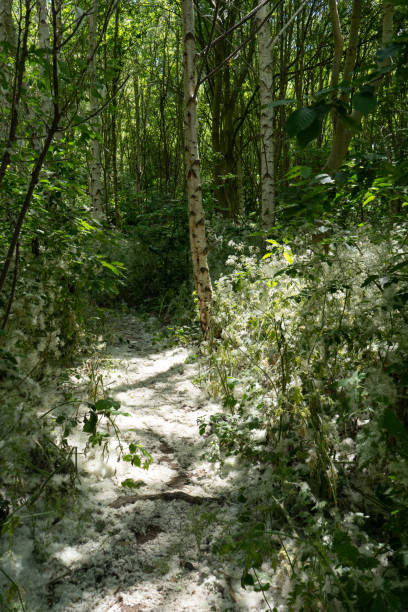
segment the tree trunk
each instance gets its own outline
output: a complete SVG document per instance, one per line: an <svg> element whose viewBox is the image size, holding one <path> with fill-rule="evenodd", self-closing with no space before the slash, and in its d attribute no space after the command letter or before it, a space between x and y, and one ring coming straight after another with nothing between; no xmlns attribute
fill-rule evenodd
<svg viewBox="0 0 408 612"><path fill-rule="evenodd" d="M267 18L269 7L267 3L258 11L258 19L260 23L264 22L258 33L259 59L260 107L260 133L261 155L261 202L262 208L261 216L263 229L268 229L274 225L275 193L274 158L274 132L273 128L274 120L274 110L271 105L273 101L273 73L272 48L272 40L269 22Z"/></svg>
<svg viewBox="0 0 408 612"><path fill-rule="evenodd" d="M332 148L325 165L325 171L334 172L343 164L352 136L352 132L346 129L340 120L333 118L333 127L334 130ZM345 63L343 73L343 80L347 81L351 80L356 61L359 36L359 29L361 18L361 0L353 0L349 42L346 54ZM342 37L340 23L337 11L336 0L330 0L330 4L336 4L336 10L331 12L335 42L335 57L333 65L332 80L332 87L338 84L340 68L338 64L339 58L341 61ZM346 93L341 98L344 104L347 104L349 97Z"/></svg>
<svg viewBox="0 0 408 612"><path fill-rule="evenodd" d="M111 155L113 187L114 212L115 226L121 228L121 215L119 199L119 187L117 161L117 120L118 102L117 98L119 81L121 73L122 61L120 57L119 40L119 36L120 4L120 0L118 0L115 12L115 25L113 47L114 69L115 74L113 79L112 88L112 97L113 95L112 108L111 135Z"/></svg>
<svg viewBox="0 0 408 612"><path fill-rule="evenodd" d="M25 10L23 30L19 34L16 53L16 64L14 76L13 76L11 105L9 110L10 116L7 139L2 154L2 158L0 164L0 186L4 178L11 159L11 152L15 142L19 120L19 110L23 86L23 79L25 71L25 67L28 51L28 40L30 25L32 7L29 0L25 0ZM3 11L2 16L4 23L8 23L8 15L7 11ZM9 6L6 0L5 7Z"/></svg>
<svg viewBox="0 0 408 612"><path fill-rule="evenodd" d="M12 16L12 0L0 0L0 43L6 42L10 47L16 47L16 34Z"/></svg>
<svg viewBox="0 0 408 612"><path fill-rule="evenodd" d="M184 128L185 150L185 165L188 205L190 240L195 287L197 295L201 328L205 337L210 324L210 307L212 299L212 289L207 257L208 250L206 236L204 212L202 202L202 194L199 151L198 144L197 97L196 84L196 54L193 0L183 0L182 5L183 18L184 64Z"/></svg>
<svg viewBox="0 0 408 612"><path fill-rule="evenodd" d="M132 143L134 154L133 152L134 157L133 164L135 176L137 194L140 194L142 190L142 177L143 173L142 162L141 148L140 144L141 140L141 126L139 81L137 75L133 74L133 81L134 105L134 142Z"/></svg>
<svg viewBox="0 0 408 612"><path fill-rule="evenodd" d="M42 90L40 94L41 102L41 118L29 108L28 113L33 124L32 132L33 136L33 148L38 152L41 150L44 131L46 131L46 127L52 116L52 108L53 110L51 91L46 91ZM47 54L46 56L48 60L51 50L50 43L50 34L49 15L48 0L36 0L38 27L38 38L39 48ZM44 67L40 67L41 75L46 81L50 81L51 76Z"/></svg>
<svg viewBox="0 0 408 612"><path fill-rule="evenodd" d="M97 116L91 118L90 124L94 135L90 144L91 153L90 172L90 194L93 210L96 215L100 216L103 210L102 201L101 164L100 140L96 137L99 133L99 121ZM91 115L97 111L98 107L98 100L95 91L97 76L96 49L97 41L97 21L99 5L99 0L94 0L91 12L88 19L89 27L89 89L90 111Z"/></svg>
<svg viewBox="0 0 408 612"><path fill-rule="evenodd" d="M339 81L344 43L344 39L342 34L340 20L338 12L337 0L328 0L331 21L332 23L334 45L333 62L331 78L331 87L336 87Z"/></svg>

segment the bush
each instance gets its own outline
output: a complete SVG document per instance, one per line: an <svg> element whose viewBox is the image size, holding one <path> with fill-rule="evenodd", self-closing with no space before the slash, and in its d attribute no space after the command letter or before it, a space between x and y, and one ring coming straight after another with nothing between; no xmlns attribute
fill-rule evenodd
<svg viewBox="0 0 408 612"><path fill-rule="evenodd" d="M290 245L269 240L269 251L262 261L239 250L226 261L232 271L219 278L215 288L214 335L207 343L206 387L223 398L224 411L201 424L201 431L211 433L209 454L214 461L233 462L237 468L241 484L237 522L229 526L230 535L214 545L219 553L237 558L243 567L242 583L265 591L279 586L285 562L290 576L287 599L290 609L404 609L404 593L408 583L408 463L408 419L407 402L408 380L408 322L405 311L408 283L404 225L396 227L386 237L364 227L344 233L332 226L328 235L325 230L323 243L299 238Z"/></svg>

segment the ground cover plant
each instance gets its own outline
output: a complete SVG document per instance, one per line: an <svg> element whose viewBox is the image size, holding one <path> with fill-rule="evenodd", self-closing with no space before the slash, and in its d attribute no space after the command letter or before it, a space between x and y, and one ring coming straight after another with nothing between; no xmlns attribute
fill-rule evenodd
<svg viewBox="0 0 408 612"><path fill-rule="evenodd" d="M265 256L243 254L244 246L237 243L226 263L230 270L216 282L213 317L215 334L206 341L205 386L223 401L223 411L201 424L201 433L210 433L210 454L215 462L233 461L248 473L235 500L239 508L236 522L227 526L229 535L213 544L219 554L238 559L243 568L242 585L267 591L272 590L276 568L284 557L288 568L287 603L293 609L404 609L407 589L407 454L408 446L406 406L407 396L406 243L407 229L404 223L389 226L380 233L369 224L346 229L326 220L318 222L289 242L267 239Z"/></svg>

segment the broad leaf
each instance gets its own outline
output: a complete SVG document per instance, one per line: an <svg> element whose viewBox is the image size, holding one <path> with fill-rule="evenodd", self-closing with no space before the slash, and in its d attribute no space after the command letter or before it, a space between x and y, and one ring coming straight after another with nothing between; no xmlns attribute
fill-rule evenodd
<svg viewBox="0 0 408 612"><path fill-rule="evenodd" d="M253 577L251 574L247 573L246 573L242 575L241 580L241 585L244 590L246 586L254 586L255 582Z"/></svg>
<svg viewBox="0 0 408 612"><path fill-rule="evenodd" d="M95 433L96 431L96 427L98 419L97 415L95 412L91 412L89 419L85 416L84 421L83 431L87 433Z"/></svg>
<svg viewBox="0 0 408 612"><path fill-rule="evenodd" d="M351 116L344 113L339 112L339 116L340 120L344 127L353 132L361 132L362 128L361 124L352 117Z"/></svg>
<svg viewBox="0 0 408 612"><path fill-rule="evenodd" d="M349 536L347 533L340 530L337 530L335 533L333 543L333 548L338 558L342 565L351 566L355 566L358 560L359 556L359 552L357 548L353 545Z"/></svg>
<svg viewBox="0 0 408 612"><path fill-rule="evenodd" d="M310 142L314 139L318 137L321 125L321 121L316 116L315 120L305 129L297 133L297 140L300 147L303 148Z"/></svg>
<svg viewBox="0 0 408 612"><path fill-rule="evenodd" d="M353 108L362 113L363 114L367 114L371 112L375 109L376 105L376 100L374 94L374 88L370 85L365 85L353 96L352 100Z"/></svg>
<svg viewBox="0 0 408 612"><path fill-rule="evenodd" d="M297 135L301 132L305 130L315 122L317 118L317 114L314 109L305 107L295 110L289 117L286 122L286 130L288 135L292 137Z"/></svg>

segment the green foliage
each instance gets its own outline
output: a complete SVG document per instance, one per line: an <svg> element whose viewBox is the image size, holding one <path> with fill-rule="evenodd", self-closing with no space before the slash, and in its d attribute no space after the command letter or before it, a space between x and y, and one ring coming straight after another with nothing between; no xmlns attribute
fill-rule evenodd
<svg viewBox="0 0 408 612"><path fill-rule="evenodd" d="M130 463L137 467L141 467L147 470L153 461L153 459L149 452L141 445L134 443L130 443L128 449L128 453L123 455L123 460ZM128 484L124 486L130 486Z"/></svg>
<svg viewBox="0 0 408 612"><path fill-rule="evenodd" d="M181 324L189 322L193 313L192 288L187 217L187 206L183 199L172 199L155 195L145 202L143 211L128 221L126 229L126 239L116 252L127 268L127 278L126 285L120 294L127 303L140 309L156 312L158 316L167 321L171 319Z"/></svg>
<svg viewBox="0 0 408 612"><path fill-rule="evenodd" d="M408 332L403 298L408 288L404 252L406 225L401 223L380 236L367 226L342 231L327 220L316 242L315 232L298 235L288 244L272 239L267 242L268 254L262 261L239 250L227 262L233 269L218 280L213 314L215 335L208 340L206 388L223 398L223 411L200 425L200 432L210 436L209 456L235 471L241 490L234 500L239 507L237 520L223 527L224 536L216 540L214 551L241 564L243 586L269 591L283 580L287 565L288 584L285 588L289 609L364 609L403 610L408 577L405 564L408 536L406 528L408 479L407 378Z"/></svg>

